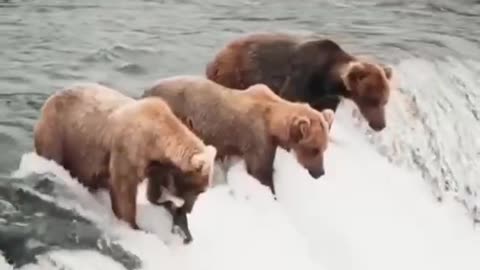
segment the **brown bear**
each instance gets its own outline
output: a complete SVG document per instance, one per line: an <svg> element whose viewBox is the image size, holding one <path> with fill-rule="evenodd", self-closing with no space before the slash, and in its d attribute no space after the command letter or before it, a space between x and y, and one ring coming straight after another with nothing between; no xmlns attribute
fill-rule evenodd
<svg viewBox="0 0 480 270"><path fill-rule="evenodd" d="M206 77L226 87L240 89L244 89L254 84L262 83L268 86L279 95L287 100L307 102L313 107L320 111L327 108L335 111L342 97L350 99L355 103L373 130L380 131L386 127L385 109L390 93L390 83L392 76L392 68L371 61L350 55L332 40L308 38L286 33L251 33L233 40L225 45L206 66Z"/></svg>
<svg viewBox="0 0 480 270"><path fill-rule="evenodd" d="M292 149L297 159L309 172L312 177L318 178L324 174L323 155L327 147L329 128L333 119L333 112L329 110L318 112L305 103L295 103L287 101L279 97L263 84L254 85L244 91L237 91L222 86L204 77L184 75L161 79L143 93L142 98L154 96L160 97L166 101L176 116L180 119L206 143L216 146L218 160L230 156L240 156L245 160L248 173L270 188L275 196L275 191L273 183L273 163L277 145L287 150Z"/></svg>
<svg viewBox="0 0 480 270"><path fill-rule="evenodd" d="M140 100L135 100L107 87L93 83L83 83L66 88L49 97L41 109L41 116L34 129L34 144L37 154L54 161L68 170L71 174L92 191L98 188L109 189L113 211L118 218L124 220L134 229L139 229L136 220L136 197L138 184L145 178L149 178L147 189L149 194L155 193L151 190L163 186L168 188L168 179L160 173L163 165L170 172L176 172L175 190L171 192L176 195L184 193L191 197L204 192L210 183L216 152L215 147L206 145L175 116L169 107L162 99L153 97ZM161 192L157 192L155 196L147 196L152 203L156 203L161 197ZM188 202L190 198L184 197L187 206L191 207Z"/></svg>

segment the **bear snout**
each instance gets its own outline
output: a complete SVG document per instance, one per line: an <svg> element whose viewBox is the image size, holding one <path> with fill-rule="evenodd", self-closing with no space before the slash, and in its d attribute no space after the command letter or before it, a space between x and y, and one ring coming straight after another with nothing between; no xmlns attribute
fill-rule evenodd
<svg viewBox="0 0 480 270"><path fill-rule="evenodd" d="M309 174L314 178L317 179L324 175L325 173L324 169L322 168L318 169L312 169L308 170Z"/></svg>
<svg viewBox="0 0 480 270"><path fill-rule="evenodd" d="M383 130L386 126L386 122L385 108L384 106L378 107L361 107L359 106L361 114L362 114L367 121L370 128L377 132Z"/></svg>
<svg viewBox="0 0 480 270"><path fill-rule="evenodd" d="M384 122L369 122L369 126L374 130L376 131L380 131L384 129L386 127L386 123Z"/></svg>

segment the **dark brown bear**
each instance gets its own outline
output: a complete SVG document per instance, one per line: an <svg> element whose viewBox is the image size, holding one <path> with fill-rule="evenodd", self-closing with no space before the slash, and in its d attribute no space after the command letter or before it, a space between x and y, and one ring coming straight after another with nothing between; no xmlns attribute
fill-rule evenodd
<svg viewBox="0 0 480 270"><path fill-rule="evenodd" d="M288 34L278 33L254 33L233 40L222 49L206 67L206 76L210 79L229 88L244 89L254 84L261 83L265 84L286 100L307 102L313 107L320 111L327 108L335 111L342 97L351 99L358 107L374 131L379 131L386 127L385 109L390 93L391 68L353 56L344 51L337 43L328 39L308 39Z"/></svg>

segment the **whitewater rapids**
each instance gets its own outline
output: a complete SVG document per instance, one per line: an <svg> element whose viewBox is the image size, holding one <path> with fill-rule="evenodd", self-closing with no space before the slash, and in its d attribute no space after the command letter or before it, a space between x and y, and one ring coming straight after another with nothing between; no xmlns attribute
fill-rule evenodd
<svg viewBox="0 0 480 270"><path fill-rule="evenodd" d="M137 200L139 225L151 232L134 231L114 218L107 193L90 194L59 166L32 153L24 153L19 168L11 176L22 178L29 174L50 172L57 176L54 181L66 187L67 193L54 200L58 205L77 212L94 222L104 233L112 237L126 250L136 255L142 262L141 269L180 269L231 270L282 269L365 270L446 269L479 270L480 230L475 228L465 209L447 197L441 205L431 196L427 182L418 175L391 165L386 158L378 153L359 131L349 125L346 110L340 110L332 128L332 140L326 153L326 175L318 180L312 179L289 153L279 149L274 164L278 201L273 201L268 189L246 173L243 161L234 164L227 172L228 184L220 184L201 195L190 217L190 225L194 240L190 246L183 246L179 238L169 233L171 220L165 211L148 203L144 195L145 185L140 186ZM39 256L38 263L26 265L20 269L95 269L108 270L125 269L121 264L92 250L76 251L58 250ZM0 255L0 269L11 269Z"/></svg>

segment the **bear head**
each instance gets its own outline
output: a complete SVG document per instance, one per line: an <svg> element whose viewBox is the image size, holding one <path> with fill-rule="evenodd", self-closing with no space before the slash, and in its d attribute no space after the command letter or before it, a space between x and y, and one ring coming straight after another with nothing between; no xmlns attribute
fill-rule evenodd
<svg viewBox="0 0 480 270"><path fill-rule="evenodd" d="M198 195L204 192L212 185L214 173L214 164L216 157L217 151L215 147L207 144L202 152L192 155L191 160L192 170L183 173L183 177L178 177L175 186L177 195L185 200L186 207L191 208Z"/></svg>
<svg viewBox="0 0 480 270"><path fill-rule="evenodd" d="M202 152L193 155L191 158L192 171L189 173L197 176L192 178L192 180L190 184L194 190L196 190L200 193L205 191L211 184L213 180L213 176L214 164L216 158L217 152L216 148L211 145L207 145Z"/></svg>
<svg viewBox="0 0 480 270"><path fill-rule="evenodd" d="M385 107L388 101L391 91L389 82L390 82L392 75L392 69L389 67L380 65L369 61L357 59L348 63L341 72L341 78L352 100L358 107L361 113L365 118L372 129L376 131L380 131L386 127Z"/></svg>
<svg viewBox="0 0 480 270"><path fill-rule="evenodd" d="M334 113L331 109L326 109L320 112L314 110L308 106L308 114L305 114L294 116L293 120L290 125L290 147L293 151L297 160L309 173L313 178L318 178L325 174L324 165L324 153L327 148L329 131L334 118Z"/></svg>

